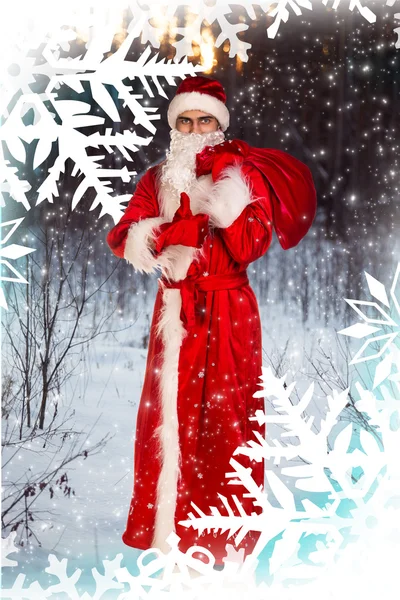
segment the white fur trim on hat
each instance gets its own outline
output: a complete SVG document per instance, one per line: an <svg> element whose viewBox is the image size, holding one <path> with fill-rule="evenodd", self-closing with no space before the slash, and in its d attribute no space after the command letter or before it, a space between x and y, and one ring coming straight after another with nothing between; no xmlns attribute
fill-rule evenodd
<svg viewBox="0 0 400 600"><path fill-rule="evenodd" d="M227 129L229 125L229 111L224 103L211 95L198 92L187 92L175 95L169 106L167 116L169 124L172 130L176 128L176 121L179 115L188 110L199 110L210 114L217 119L223 131Z"/></svg>

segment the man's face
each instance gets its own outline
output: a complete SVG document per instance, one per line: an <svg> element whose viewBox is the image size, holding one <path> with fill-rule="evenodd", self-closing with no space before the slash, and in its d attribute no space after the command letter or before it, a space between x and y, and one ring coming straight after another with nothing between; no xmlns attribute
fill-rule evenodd
<svg viewBox="0 0 400 600"><path fill-rule="evenodd" d="M176 123L176 129L183 133L194 133L201 134L216 131L220 128L218 121L215 117L209 114L198 110L190 110L182 113L178 116Z"/></svg>

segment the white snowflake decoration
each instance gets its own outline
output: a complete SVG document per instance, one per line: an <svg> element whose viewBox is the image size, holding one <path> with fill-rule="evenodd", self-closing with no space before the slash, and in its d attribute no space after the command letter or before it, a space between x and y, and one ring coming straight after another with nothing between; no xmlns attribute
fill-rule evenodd
<svg viewBox="0 0 400 600"><path fill-rule="evenodd" d="M16 260L36 250L17 244L7 244L10 238L20 225L25 218L20 218L5 222L0 224L1 231L0 252L0 264L1 266L0 281L7 281L16 283L29 284L25 277L8 261L11 260ZM3 288L0 286L0 307L6 309L8 308ZM7 226L12 226L8 232L3 237L3 231ZM14 276L3 275L5 271L7 274L6 268L14 274Z"/></svg>
<svg viewBox="0 0 400 600"><path fill-rule="evenodd" d="M248 29L249 25L239 22L232 24L226 17L232 13L231 3L218 0L205 1L187 0L185 5L196 18L186 27L170 27L170 33L183 35L182 39L173 43L177 51L175 60L179 60L183 56L192 55L192 41L202 44L201 28L204 23L217 23L222 31L215 41L215 46L220 47L226 39L230 45L229 57L237 56L245 63L248 59L248 51L251 47L250 43L241 41L237 36L237 34ZM297 16L301 16L304 9L310 11L317 8L328 7L336 10L342 5L346 3L350 11L357 10L369 23L376 23L377 15L366 5L365 0L265 0L261 2L252 2L248 0L234 3L246 11L248 18L255 21L254 5L260 7L269 17L274 18L274 22L267 28L267 34L269 38L275 38L282 24L287 22L292 11ZM143 9L147 12L146 16L150 21L153 17L163 15L158 21L159 27L162 28L174 15L177 8L183 4L179 2L171 2L167 5L157 0L149 0L146 4L149 9ZM160 36L153 30L157 28L157 22L154 27L147 21L143 33L142 41L150 41L155 47L159 47ZM393 6L396 0L386 0L386 6Z"/></svg>
<svg viewBox="0 0 400 600"><path fill-rule="evenodd" d="M269 590L263 582L257 587L252 577L262 551L270 540L283 531L282 538L276 542L269 566L281 599L294 597L283 587L288 578L324 580L322 570L328 578L344 542L343 528L351 525L353 535L363 536L367 521L379 515L388 516L388 503L399 491L400 472L398 427L392 425L399 413L399 400L385 383L391 381L400 394L400 357L394 343L398 332L369 338L355 358L359 359L370 340L387 340L381 351L365 360L379 359L373 386L383 392L383 403L356 381L355 388L359 397L356 407L368 416L370 425L379 433L384 452L371 432L360 431L360 449L349 453L353 425L347 425L335 436L332 451L328 452L328 441L347 402L348 389L328 397L328 412L318 433L313 433L313 420L302 417L314 392L311 384L296 406L289 401L295 385L284 386L286 376L281 379L274 378L271 369L263 368L261 396L270 396L278 415L256 414L258 423L283 423L287 430L281 437L295 437L300 443L285 445L279 440L268 443L254 432L256 439L237 449L234 455L244 454L257 461L263 459L280 468L280 476L271 469L267 470L268 493L258 488L248 470L232 457L232 471L226 474L229 484L242 484L256 505L263 507L263 515L246 514L235 496L221 498L228 512L227 518L211 506L211 515L204 515L195 505L184 524L201 532L206 529L228 531L237 545L250 530L261 531L261 536L254 553L243 563L233 545L229 545L224 572L213 571L214 558L210 552L208 566L194 558L194 547L184 554L178 550L178 538L174 533L169 536L170 552L165 555L154 549L143 552L138 561L139 575L134 576L121 566L122 554L111 561L103 560L104 574L93 568L96 591L92 597L86 592L80 597L77 586L82 571L67 574L68 560L49 555L48 573L58 577L59 583L44 589L37 581L24 589L25 574L19 573L11 589L2 589L3 598L51 598L62 592L72 599L99 600L106 591L113 591L116 598L201 598L202 590L207 589L207 598L223 598L224 586L233 585L227 595L232 600L241 585L246 585L246 597L265 598ZM160 96L167 97L159 81L161 76L173 87L179 79L203 70L187 61L192 41L200 42L203 22L220 24L221 34L214 43L218 47L227 39L230 43L230 56L246 61L250 43L240 41L236 35L249 27L243 23L230 24L231 5L227 2L198 1L188 0L186 4L196 16L187 28L169 27L170 31L184 37L175 44L174 62L161 60L147 47L137 62L127 61L126 54L132 41L140 36L143 43L158 49L165 22L171 19L181 2L162 3L149 0L145 4L116 2L115 7L130 6L133 14L127 37L115 53L104 59L114 37L116 20L96 24L96 35L86 43L86 55L70 60L59 57L78 34L58 23L43 50L44 64L35 64L35 60L19 53L19 74L8 73L3 79L1 110L6 119L0 131L0 138L17 161L25 162L24 142L38 140L33 167L39 167L49 155L54 142L59 143L59 156L40 189L37 202L52 202L58 194L57 183L68 157L75 161L75 172L82 172L86 177L74 194L72 205L77 205L88 187L95 187L96 197L91 209L101 205L101 215L110 214L116 222L122 214L122 203L127 197L113 198L110 179L118 176L126 182L134 172L124 167L113 171L102 169L98 162L103 156L89 157L86 149L101 146L108 152L118 149L127 161L131 152L149 144L156 131L157 110L144 104L143 97L121 82L127 77L140 79L149 98L154 98L154 88ZM120 112L104 85L113 84L119 98L132 113L135 125L142 125L150 134L144 138L131 131L113 135L108 129L86 137L77 130L83 126L104 124L104 118L88 114L91 104L79 101L64 101L57 97L57 90L66 85L79 94L83 89L83 82L88 82L94 99L114 123L120 120ZM318 5L337 9L345 0L280 0L255 3L248 0L240 2L250 19L255 19L254 5L259 6L275 20L266 32L272 39L292 13L298 16ZM380 330L370 323L394 327L398 325L379 304L347 300L366 322L339 332L359 339ZM28 182L18 178L18 169L0 155L0 186L28 211L30 206L26 193L31 189ZM8 262L34 250L15 244L3 247L23 219L17 219L2 225L16 225L2 242L2 262L17 276L9 281L28 283ZM309 556L310 564L306 565L298 559L299 542L304 533L324 534L327 538ZM299 490L312 493L323 492L330 498L323 507L308 497L296 505L289 481ZM389 307L387 291L380 282L367 275L370 292L384 306ZM360 0L346 0L349 10L356 10L372 24L377 16ZM6 556L16 551L15 532L3 541L3 568L17 564ZM351 499L355 506L351 521L338 515L337 510L343 499ZM35 74L47 75L49 82L41 94L33 94L31 88ZM357 303L372 306L380 313L380 320L371 320L356 308ZM21 118L31 107L35 115L33 126L25 127ZM321 592L312 594L317 587L304 586L305 597L321 598ZM355 485L351 475L355 467L362 467L363 475ZM390 294L399 315L399 306L393 283ZM325 473L329 470L341 489L335 489ZM380 484L370 499L366 500L373 482ZM7 113L10 101L18 92L22 95ZM93 15L87 14L86 26L93 27ZM324 598L331 597L332 586L325 589ZM43 39L39 34L33 47L38 48ZM231 508L235 504L241 516L235 516ZM398 36L396 47L400 47L399 27L394 30ZM387 0L386 5L393 8L396 0ZM197 571L199 577L190 577L190 569ZM3 57L2 66L5 75L8 67ZM124 582L130 586L129 592L122 591ZM270 503L274 496L282 508ZM149 22L161 14L161 22ZM0 303L6 308L5 297L0 296ZM162 570L162 578L155 577Z"/></svg>
<svg viewBox="0 0 400 600"><path fill-rule="evenodd" d="M180 523L193 527L201 533L204 529L229 530L229 535L240 534L234 539L237 545L249 531L261 531L261 536L251 556L251 562L256 559L269 541L283 531L282 539L276 543L271 562L271 573L275 574L274 584L291 578L304 579L317 577L323 563L326 569L332 564L344 541L340 529L350 525L349 520L338 516L337 510L343 498L350 499L357 505L358 517L351 520L352 533L360 535L365 527L365 520L376 506L373 500L365 507L365 498L375 480L382 478L381 473L387 465L392 448L385 448L388 454L382 452L371 433L361 431L362 450L350 451L353 424L347 425L335 438L332 451L328 452L328 441L341 413L348 402L348 390L328 396L328 412L319 432L315 434L312 429L313 420L302 417L312 397L313 389L312 383L297 405L293 406L290 397L294 389L294 383L284 388L285 377L276 379L269 368L263 368L262 382L263 390L256 392L255 396L270 396L279 415L265 415L261 410L253 420L268 424L277 423L285 425L286 431L280 438L295 437L300 442L296 445L285 445L280 441L269 443L256 432L254 434L258 441L249 441L247 447L239 446L233 455L246 455L255 460L265 459L270 465L266 470L266 476L271 492L266 493L258 488L251 475L250 469L244 469L233 457L230 462L234 470L225 474L231 484L241 483L247 490L245 496L254 498L254 505L262 506L264 513L247 515L241 507L236 496L231 497L241 516L234 516L226 497L220 496L230 516L222 516L215 507L211 507L211 516L205 515L192 503L197 514L190 513L187 521ZM302 510L296 508L292 491L273 470L272 462L279 466L284 459L289 465L281 467L281 476L287 476L295 482L296 489L314 493L327 493L330 501L322 508L310 499L301 499ZM300 538L311 533L328 534L328 544L314 553L312 560L316 564L306 567L297 558ZM375 397L370 393L371 404L366 405L365 390L357 386L362 400L355 406L373 417L373 422L385 436L385 442L390 436L385 413L380 413L375 407ZM360 466L365 474L355 486L351 480L352 469ZM325 469L330 469L333 478L340 485L341 491L337 491L326 476ZM270 501L270 493L275 496L282 508L277 508Z"/></svg>
<svg viewBox="0 0 400 600"><path fill-rule="evenodd" d="M186 57L193 55L192 42L202 43L202 26L217 23L222 31L213 43L218 48L227 40L230 45L229 56L248 61L247 51L252 45L237 38L238 33L247 30L249 25L242 22L231 23L232 8L229 2L198 1L188 0L184 7L195 17L184 27L174 26L174 16L182 3L173 1L168 3L149 0L145 6L136 1L128 2L117 0L112 17L101 2L93 6L73 1L69 11L64 7L48 21L43 23L32 15L34 26L30 36L19 31L16 41L3 32L8 45L17 44L18 50L16 56L8 47L0 61L2 89L0 107L4 120L0 133L0 139L17 162L24 164L26 160L25 144L38 140L32 167L37 169L49 157L54 144L58 143L58 156L38 191L37 204L46 201L52 203L58 195L57 184L64 171L66 159L71 158L75 164L73 174L84 174L83 180L73 194L72 207L76 206L89 188L94 188L96 194L90 211L101 205L100 216L110 214L117 223L124 211L123 203L131 198L129 194L113 198L111 179L120 178L127 183L136 172L126 166L114 169L103 169L99 163L107 155L89 156L88 149L102 147L107 154L118 150L126 161L130 162L129 150L133 152L151 143L156 130L155 122L160 118L156 108L146 105L142 94L135 94L132 86L123 83L125 78L141 82L149 99L154 98L156 94L168 98L159 79L164 78L169 86L176 86L178 80L203 70L203 66L190 64ZM243 8L250 20L258 18L253 7L258 6L275 21L267 28L268 37L275 37L281 23L288 21L290 10L299 17L304 9L311 10L318 5L337 9L344 0L279 0L254 3L246 0L236 4ZM89 114L91 104L85 101L60 98L59 92L67 87L77 94L84 92L84 83L90 87L92 98L114 123L121 121L121 110L124 106L131 112L133 125L143 127L150 135L144 138L131 129L120 133L104 128L104 117ZM27 194L30 184L19 176L20 169L4 158L2 147L0 158L0 184L2 192L6 192L26 209L31 209ZM159 49L161 38L167 30L171 36L181 35L183 39L171 41L176 50L173 61L160 60L148 45L138 61L125 60L134 39L141 37L142 42ZM67 52L80 35L66 24L74 17L79 27L89 35L83 54L77 57L61 57L61 52ZM133 17L128 26L125 39L114 53L109 53L122 13L127 7L131 10ZM375 22L377 16L359 0L346 0L350 11L357 9L369 22ZM49 81L41 93L32 93L37 76L45 76ZM26 54L29 49L40 48L44 41L46 46L40 51L41 62ZM23 117L30 108L34 113L34 124L24 126ZM94 125L101 129L88 137L79 128ZM112 85L118 96L118 106L105 86ZM387 0L387 6L394 6L394 0ZM19 95L17 102L10 104Z"/></svg>
<svg viewBox="0 0 400 600"><path fill-rule="evenodd" d="M372 276L365 272L370 293L380 304L374 301L368 301L345 299L358 315L362 317L364 323L357 323L338 332L338 333L358 339L367 338L364 343L349 364L354 364L373 360L381 357L386 353L385 357L377 365L374 381L373 389L383 382L390 375L392 365L396 360L396 348L394 343L400 332L400 263L398 263L390 291L390 296L393 306L396 312L397 322L392 318L386 309L392 308L384 285ZM378 342L380 347L375 354L367 353L371 346ZM395 331L379 335L371 335L382 330L383 326ZM375 319L367 315L367 306L375 310ZM357 307L365 307L364 311ZM380 307L382 303L386 308ZM390 349L393 352L385 352Z"/></svg>
<svg viewBox="0 0 400 600"><path fill-rule="evenodd" d="M0 131L0 139L5 142L13 157L22 164L26 162L25 147L21 140L28 142L38 139L33 164L34 170L48 158L54 142L58 141L59 150L58 155L45 180L39 188L37 204L45 200L52 202L58 195L57 183L64 171L66 159L71 158L75 164L73 175L83 172L84 178L72 196L72 209L76 206L88 188L93 187L96 192L96 197L90 209L94 209L101 203L100 217L109 213L117 223L123 213L121 203L130 198L131 194L114 198L110 178L120 177L126 183L136 172L125 167L118 169L101 169L98 163L106 155L88 156L87 149L101 146L109 153L118 149L127 161L131 160L127 150L137 151L139 147L149 145L156 131L154 121L160 118L156 108L141 105L142 95L131 93L133 89L122 82L126 78L140 80L150 97L155 97L148 79L155 85L158 93L167 97L157 78L164 77L170 85L176 85L175 78L183 78L189 74L193 75L200 69L185 60L178 64L163 60L157 60L157 55L151 56L151 48L147 47L137 62L125 60L131 41L128 37L114 54L100 62L97 40L89 44L85 57L71 60L58 57L60 45L71 41L77 34L69 30L62 30L44 47L43 54L52 72L49 82L43 94L26 93L17 100ZM60 99L54 90L66 85L78 93L84 92L82 81L90 84L93 99L115 123L121 120L119 111L105 85L112 84L118 93L119 100L131 110L133 124L142 126L152 135L144 138L131 131L113 134L108 130L87 136L78 130L84 126L103 125L104 117L87 114L92 106L88 102ZM15 189L15 169L2 162L1 171L10 191ZM35 123L27 128L22 120L28 109L34 109ZM14 198L28 208L29 204L24 193L26 186L23 181L24 190L18 190ZM55 120L55 115L62 121L60 125ZM50 110L44 103L50 103Z"/></svg>
<svg viewBox="0 0 400 600"><path fill-rule="evenodd" d="M266 473L271 492L261 491L252 478L250 469L243 468L233 457L230 462L234 471L226 474L232 484L242 483L255 503L263 507L263 515L246 514L234 495L232 499L241 516L234 516L227 498L220 496L230 516L221 516L215 507L211 507L211 516L205 515L192 503L197 516L190 512L187 522L180 522L201 531L208 529L228 531L237 546L248 530L261 531L261 537L253 553L243 561L233 546L228 544L224 571L213 571L214 557L210 551L202 547L191 547L185 555L178 548L179 537L172 532L167 541L172 549L166 555L154 548L142 552L138 560L139 575L132 575L126 567L121 568L122 555L118 554L113 561L104 561L104 575L93 569L96 586L96 594L79 596L76 589L81 573L80 568L67 575L67 559L60 560L49 554L49 566L45 571L59 578L59 583L44 589L36 581L28 588L23 587L25 575L19 573L11 590L3 589L3 598L27 598L48 597L63 592L70 598L99 599L104 592L114 590L117 600L144 598L204 598L207 590L207 597L231 600L246 589L252 598L264 598L269 589L263 581L257 586L254 577L259 555L270 539L282 533L281 539L276 542L270 562L270 571L274 576L272 589L283 599L293 598L285 585L287 580L317 580L308 586L303 583L304 598L318 598L324 577L329 578L341 553L345 539L341 529L351 527L351 534L363 538L367 524L385 512L400 490L400 465L398 459L400 448L399 428L391 427L391 417L400 404L398 399L383 403L377 401L373 393L364 389L358 381L355 386L360 398L355 407L367 415L370 423L380 434L384 452L370 432L361 431L361 449L349 453L352 423L348 425L336 436L331 453L327 451L327 439L347 401L348 389L329 398L327 415L318 433L312 432L312 420L302 417L311 398L313 386L309 387L295 406L289 401L295 385L284 386L286 375L278 380L269 368L263 368L262 389L255 394L271 396L278 415L266 415L260 410L254 420L267 423L284 423L288 431L281 437L298 437L299 444L268 443L263 438L239 447L234 454L246 454L257 461L262 457L279 465L286 461L289 466L283 466L279 477L270 467ZM328 492L331 500L322 508L309 498L301 500L303 511L295 506L293 494L280 476L292 477L297 489L313 492ZM315 551L310 553L308 565L297 558L301 537L308 534L326 535L326 543L317 542ZM344 499L353 501L352 519L341 517L337 512L340 502ZM365 474L355 483L350 479L353 467L361 467ZM341 487L335 490L325 473L326 468L330 469L333 478ZM208 556L208 565L194 558L196 550ZM269 498L274 494L282 508L272 505ZM13 533L2 543L11 549ZM375 480L380 484L371 495L371 487ZM129 592L120 591L123 583L129 584ZM301 464L294 464L297 458L303 459ZM209 585L215 596L210 596Z"/></svg>

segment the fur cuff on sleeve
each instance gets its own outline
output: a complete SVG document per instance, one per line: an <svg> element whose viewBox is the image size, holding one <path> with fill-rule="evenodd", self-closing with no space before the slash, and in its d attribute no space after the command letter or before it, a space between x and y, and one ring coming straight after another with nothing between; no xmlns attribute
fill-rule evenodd
<svg viewBox="0 0 400 600"><path fill-rule="evenodd" d="M227 228L237 219L247 205L258 199L252 196L251 185L242 173L240 166L231 166L225 169L223 177L215 182L212 188L205 211L210 215L210 224L219 228Z"/></svg>
<svg viewBox="0 0 400 600"><path fill-rule="evenodd" d="M160 260L153 254L150 243L156 233L155 231L159 226L168 221L163 217L155 217L143 219L131 225L128 232L124 253L124 257L137 271L147 273L154 273L160 265Z"/></svg>
<svg viewBox="0 0 400 600"><path fill-rule="evenodd" d="M188 269L193 260L196 252L201 252L194 248L181 245L172 245L165 248L157 255L152 253L151 241L157 233L156 231L159 226L164 223L169 222L165 217L156 217L152 218L146 218L132 224L129 228L124 253L124 257L128 262L132 264L136 271L150 274L157 273L157 268L161 271L163 275L169 279L179 280L185 277Z"/></svg>

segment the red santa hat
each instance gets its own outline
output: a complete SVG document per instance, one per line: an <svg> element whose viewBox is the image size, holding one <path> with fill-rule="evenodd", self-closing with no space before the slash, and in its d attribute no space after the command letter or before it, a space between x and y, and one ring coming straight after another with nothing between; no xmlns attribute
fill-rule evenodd
<svg viewBox="0 0 400 600"><path fill-rule="evenodd" d="M168 122L171 128L175 130L177 117L184 112L190 110L199 110L210 114L217 119L223 132L229 127L229 112L226 106L226 95L223 86L217 80L201 76L185 78L178 88L175 96L170 103L167 114Z"/></svg>

